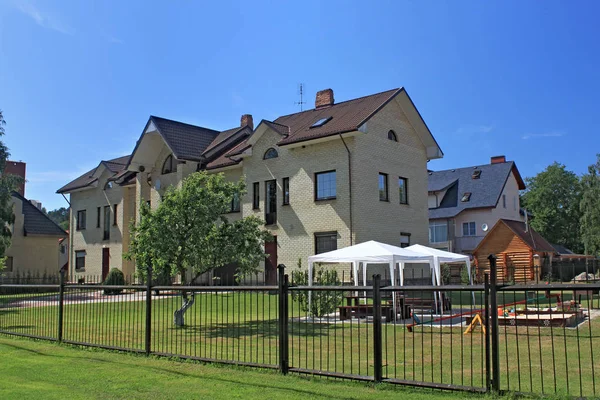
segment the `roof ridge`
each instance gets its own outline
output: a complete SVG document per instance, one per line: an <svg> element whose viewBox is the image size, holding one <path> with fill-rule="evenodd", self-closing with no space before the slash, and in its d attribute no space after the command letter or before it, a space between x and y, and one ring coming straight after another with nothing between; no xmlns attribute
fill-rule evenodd
<svg viewBox="0 0 600 400"><path fill-rule="evenodd" d="M191 127L203 129L215 132L216 133L220 133L220 131L214 129L203 127L204 126L195 125L179 121L167 118L157 116L153 115L150 115L151 120L153 118L160 119L166 121L177 123L182 125L186 125Z"/></svg>
<svg viewBox="0 0 600 400"><path fill-rule="evenodd" d="M490 164L492 163L462 167L445 169L443 170L432 170L429 172L435 173L448 172L462 170L472 169L481 167L485 167L498 166L506 164L513 164L516 162L512 161L505 161L507 162L500 163Z"/></svg>
<svg viewBox="0 0 600 400"><path fill-rule="evenodd" d="M334 107L334 106L350 102L355 101L361 100L369 97L373 97L379 95L389 92L396 92L402 88L400 87L396 88L387 90L359 97L342 101L342 102L332 104L331 106L318 109L314 108L294 113L286 114L287 115L282 115L276 118L277 119L294 115L306 113L312 111L321 111L328 108ZM287 125L282 125L285 126Z"/></svg>

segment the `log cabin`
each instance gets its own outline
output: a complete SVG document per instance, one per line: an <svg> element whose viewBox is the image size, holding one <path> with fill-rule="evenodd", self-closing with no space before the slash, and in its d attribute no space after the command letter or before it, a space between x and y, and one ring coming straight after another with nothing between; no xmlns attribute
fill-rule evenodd
<svg viewBox="0 0 600 400"><path fill-rule="evenodd" d="M497 255L497 281L501 283L525 283L542 279L543 268L551 264L555 249L547 240L524 222L504 219L500 219L480 243L473 252L476 268L476 277L479 282L483 281L485 273L490 273L489 254Z"/></svg>

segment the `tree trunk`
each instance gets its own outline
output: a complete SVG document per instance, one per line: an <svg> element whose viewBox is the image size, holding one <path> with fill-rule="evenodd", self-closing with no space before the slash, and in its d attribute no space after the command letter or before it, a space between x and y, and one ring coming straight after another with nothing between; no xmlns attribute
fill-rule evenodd
<svg viewBox="0 0 600 400"><path fill-rule="evenodd" d="M174 312L174 323L176 327L181 327L185 325L185 321L184 316L187 309L191 307L194 303L195 299L195 294L192 292L191 297L188 297L188 292L182 291L182 305L179 309Z"/></svg>

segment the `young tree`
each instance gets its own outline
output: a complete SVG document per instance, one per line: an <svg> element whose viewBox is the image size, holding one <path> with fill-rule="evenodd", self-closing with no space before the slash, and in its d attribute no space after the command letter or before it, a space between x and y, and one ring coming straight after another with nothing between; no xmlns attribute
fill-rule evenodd
<svg viewBox="0 0 600 400"><path fill-rule="evenodd" d="M50 219L51 219L62 228L65 230L69 230L69 219L70 209L68 208L63 207L47 212Z"/></svg>
<svg viewBox="0 0 600 400"><path fill-rule="evenodd" d="M582 246L579 230L581 188L579 180L575 173L568 171L564 165L555 162L534 177L526 179L527 188L522 197L523 206L534 215L530 225L551 243L560 244L576 252L581 251Z"/></svg>
<svg viewBox="0 0 600 400"><path fill-rule="evenodd" d="M130 251L127 257L135 260L139 275L145 278L150 266L153 279L167 274L173 277L179 274L182 284L193 284L201 274L232 263L236 263L240 275L255 272L259 264L266 256L263 249L264 242L270 238L270 234L262 229L264 222L253 216L230 222L224 214L230 211L233 202L241 198L245 191L244 181L234 182L227 182L222 174L208 174L204 172L197 172L186 178L181 188L171 188L166 192L160 205L153 211L145 204L141 205L139 225L132 227ZM194 304L194 296L182 290L182 307L174 312L174 325L183 327L185 311Z"/></svg>
<svg viewBox="0 0 600 400"><path fill-rule="evenodd" d="M588 173L583 175L581 179L582 193L580 208L581 213L580 228L581 235L585 249L586 254L593 255L600 255L600 155L598 153L596 163L588 166Z"/></svg>
<svg viewBox="0 0 600 400"><path fill-rule="evenodd" d="M22 180L21 178L13 175L5 174L7 160L10 155L8 149L4 143L0 140L0 262L1 267L3 270L4 262L5 252L10 245L12 233L11 234L10 226L14 221L12 197L12 193ZM5 134L5 122L2 111L0 109L0 137Z"/></svg>

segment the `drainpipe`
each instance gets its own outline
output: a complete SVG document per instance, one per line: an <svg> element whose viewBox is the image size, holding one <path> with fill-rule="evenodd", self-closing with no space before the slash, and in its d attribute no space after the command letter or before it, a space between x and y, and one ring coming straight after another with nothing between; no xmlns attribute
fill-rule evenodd
<svg viewBox="0 0 600 400"><path fill-rule="evenodd" d="M349 216L350 222L349 220L350 228L350 245L353 246L353 228L352 195L352 178L351 157L351 153L341 133L340 137L347 151L348 167L349 191Z"/></svg>

